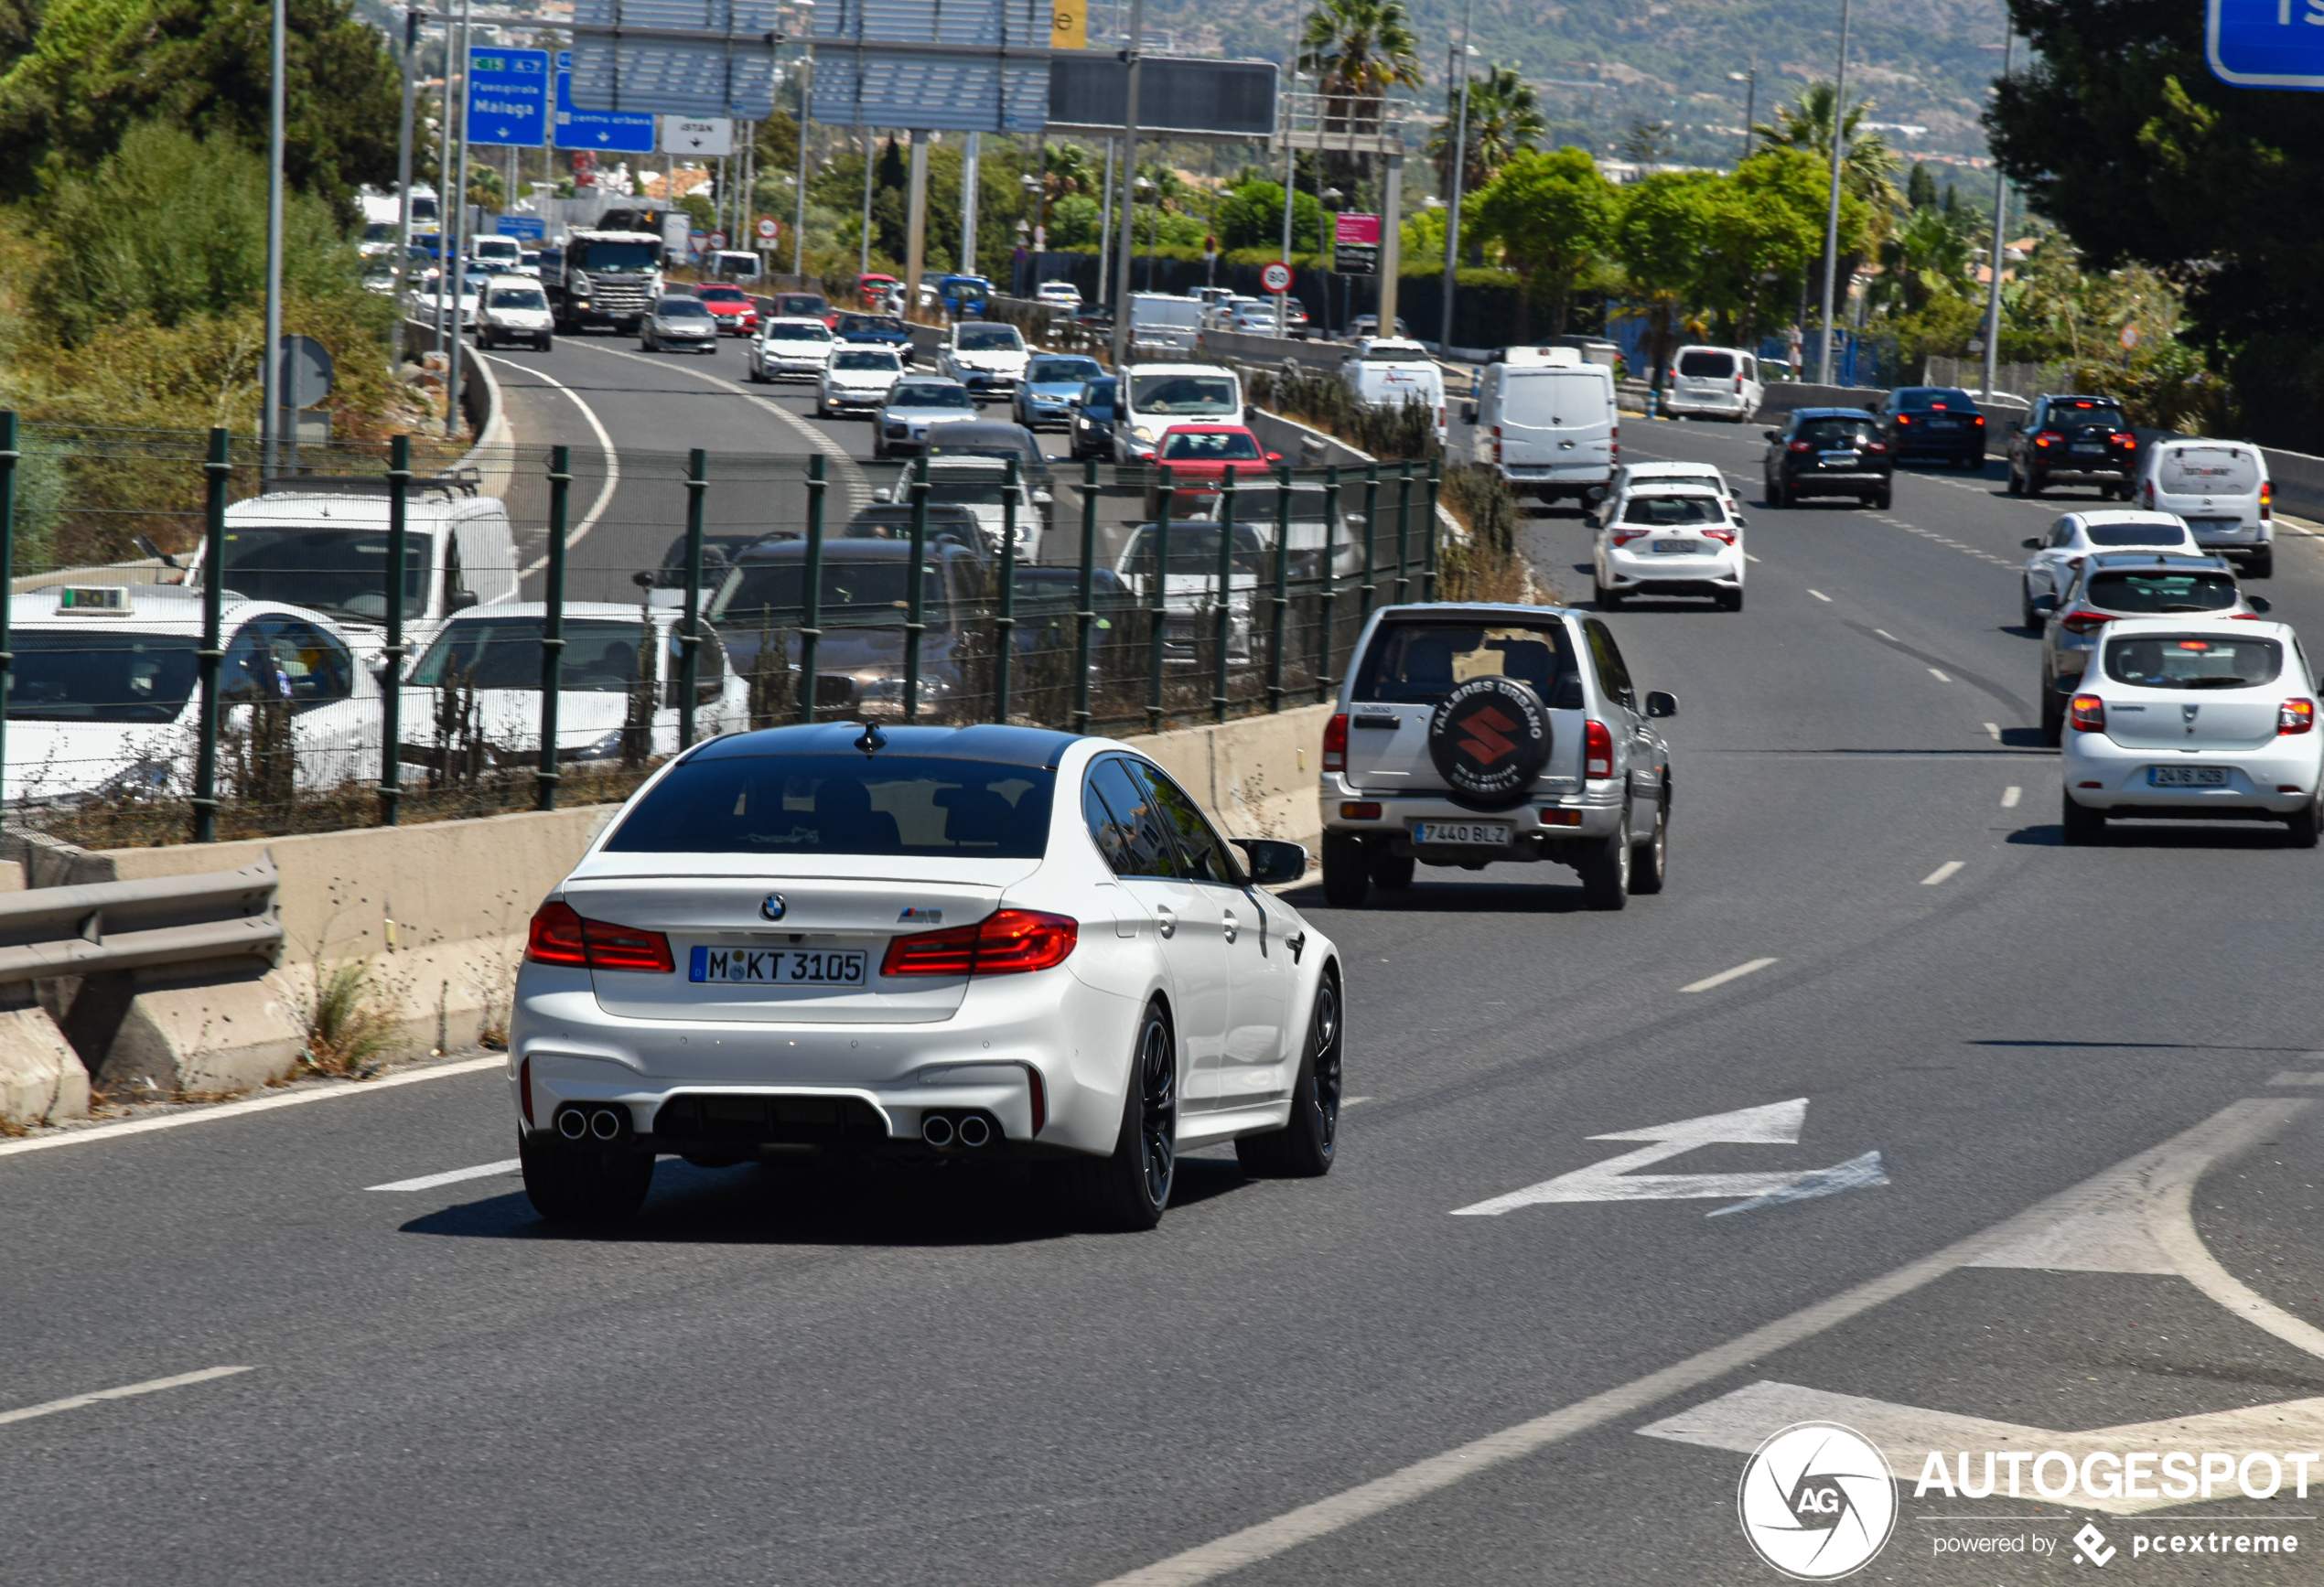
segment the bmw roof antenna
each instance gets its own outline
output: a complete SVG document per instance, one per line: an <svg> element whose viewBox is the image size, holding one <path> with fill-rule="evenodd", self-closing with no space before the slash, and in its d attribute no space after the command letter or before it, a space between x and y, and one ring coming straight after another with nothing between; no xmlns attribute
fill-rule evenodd
<svg viewBox="0 0 2324 1587"><path fill-rule="evenodd" d="M866 722L862 735L854 743L854 746L869 756L887 745L886 735L876 723Z"/></svg>

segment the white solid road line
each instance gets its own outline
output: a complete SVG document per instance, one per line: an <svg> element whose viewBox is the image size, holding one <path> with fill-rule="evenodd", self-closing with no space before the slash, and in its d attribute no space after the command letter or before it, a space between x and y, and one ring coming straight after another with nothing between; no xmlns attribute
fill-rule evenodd
<svg viewBox="0 0 2324 1587"><path fill-rule="evenodd" d="M1997 724L1988 722L1982 724L1991 739L1998 742L2001 737L2001 730Z"/></svg>
<svg viewBox="0 0 2324 1587"><path fill-rule="evenodd" d="M1820 601L1830 603L1833 598L1817 590L1811 588L1806 592Z"/></svg>
<svg viewBox="0 0 2324 1587"><path fill-rule="evenodd" d="M1893 635L1883 629L1875 628L1875 633L1879 637L1892 643L1899 643Z"/></svg>
<svg viewBox="0 0 2324 1587"><path fill-rule="evenodd" d="M365 1187L372 1192L415 1192L468 1180L512 1174L521 1168L521 1159L511 1159L486 1164Z"/></svg>
<svg viewBox="0 0 2324 1587"><path fill-rule="evenodd" d="M568 532L565 542L568 552L598 521L609 505L619 480L619 456L608 432L592 408L573 390L539 369L494 355L479 352L478 356L490 358L512 369L522 369L567 397L579 411L594 433L605 458L606 477L597 497L576 528ZM522 570L520 577L528 576L546 567L546 552Z"/></svg>
<svg viewBox="0 0 2324 1587"><path fill-rule="evenodd" d="M1689 984L1679 989L1685 993L1698 992L1710 990L1763 969L1778 961L1776 958L1767 957L1751 960Z"/></svg>
<svg viewBox="0 0 2324 1587"><path fill-rule="evenodd" d="M1971 1237L1670 1367L1426 1459L1100 1584L1103 1587L1194 1587L1438 1491L1460 1481L1650 1408L1673 1396L1699 1389L1828 1331L2006 1248L2054 1228L2152 1170L2214 1161L2267 1137L2316 1103L2306 1099L2241 1100L2161 1145ZM2169 1177L2177 1187L2192 1188L2184 1168ZM2252 1317L2273 1333L2272 1322L2305 1323Z"/></svg>
<svg viewBox="0 0 2324 1587"><path fill-rule="evenodd" d="M1939 669L1931 667L1926 669L1931 676L1943 682L1950 682L1951 680L1947 674Z"/></svg>
<svg viewBox="0 0 2324 1587"><path fill-rule="evenodd" d="M6 1411L0 1411L0 1424L25 1421L85 1407L105 1400L124 1399L188 1386L254 1370L247 1366L225 1366L88 1393Z"/></svg>
<svg viewBox="0 0 2324 1587"><path fill-rule="evenodd" d="M387 1089L504 1066L508 1060L499 1054L363 1081L190 1109L185 1111L21 1140L0 1142L0 1156L108 1140L340 1098L371 1095Z"/></svg>
<svg viewBox="0 0 2324 1587"><path fill-rule="evenodd" d="M1931 886L1942 884L1964 868L1964 862L1948 861L1922 879L1921 885Z"/></svg>
<svg viewBox="0 0 2324 1587"><path fill-rule="evenodd" d="M2001 808L2013 809L2018 807L2022 795L2022 788L2014 784L2006 788L2000 801Z"/></svg>

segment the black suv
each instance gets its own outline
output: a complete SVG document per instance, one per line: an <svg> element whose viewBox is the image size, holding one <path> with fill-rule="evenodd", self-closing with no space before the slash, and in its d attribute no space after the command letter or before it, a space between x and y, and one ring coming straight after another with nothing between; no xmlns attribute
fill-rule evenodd
<svg viewBox="0 0 2324 1587"><path fill-rule="evenodd" d="M1986 419L1967 391L1949 388L1914 387L1893 389L1882 402L1879 413L1893 461L1905 462L1917 457L1936 459L1960 468L1981 469L1985 460Z"/></svg>
<svg viewBox="0 0 2324 1587"><path fill-rule="evenodd" d="M2009 494L2039 497L2053 484L2095 486L2102 499L2129 499L2137 459L2137 442L2116 399L2080 395L2047 395L2038 398L2025 424L2011 425L2007 453Z"/></svg>
<svg viewBox="0 0 2324 1587"><path fill-rule="evenodd" d="M1783 429L1763 432L1769 444L1763 461L1764 499L1771 506L1787 507L1807 497L1851 495L1866 505L1885 509L1890 505L1894 458L1873 414L1860 408L1817 408L1792 410Z"/></svg>

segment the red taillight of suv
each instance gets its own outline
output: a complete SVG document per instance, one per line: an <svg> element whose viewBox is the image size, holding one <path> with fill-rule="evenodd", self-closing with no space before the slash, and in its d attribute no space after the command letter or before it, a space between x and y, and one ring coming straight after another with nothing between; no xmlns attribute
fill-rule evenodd
<svg viewBox="0 0 2324 1587"><path fill-rule="evenodd" d="M1985 417L1980 414L1973 417L1972 422L1974 427L1983 427L1985 423Z"/></svg>
<svg viewBox="0 0 2324 1587"><path fill-rule="evenodd" d="M1887 443L1876 440L1863 443L1863 450L1872 453L1885 453L1889 449Z"/></svg>
<svg viewBox="0 0 2324 1587"><path fill-rule="evenodd" d="M2304 734L2312 731L2315 722L2316 704L2309 699L2297 698L2284 702L2279 708L2277 733L2281 735Z"/></svg>
<svg viewBox="0 0 2324 1587"><path fill-rule="evenodd" d="M586 919L564 902L554 901L544 904L531 920L526 957L531 962L592 969L670 973L675 970L668 938L662 933Z"/></svg>
<svg viewBox="0 0 2324 1587"><path fill-rule="evenodd" d="M1070 917L1030 910L1003 909L975 925L900 936L891 940L879 970L883 976L965 976L1023 973L1052 968L1069 957L1078 941L1078 922Z"/></svg>
<svg viewBox="0 0 2324 1587"><path fill-rule="evenodd" d="M2113 619L2107 615L2087 610L2078 610L2061 618L2061 624L2066 631L2080 636L2093 633Z"/></svg>
<svg viewBox="0 0 2324 1587"><path fill-rule="evenodd" d="M1804 440L1794 439L1788 444L1788 450L1793 453L1806 453L1813 449L1811 444Z"/></svg>
<svg viewBox="0 0 2324 1587"><path fill-rule="evenodd" d="M1326 771L1345 771L1350 719L1346 713L1335 713L1327 724L1322 746L1322 769Z"/></svg>
<svg viewBox="0 0 2324 1587"><path fill-rule="evenodd" d="M1909 426L1911 422L1910 415L1904 413L1898 413L1896 417L1896 424L1900 426Z"/></svg>
<svg viewBox="0 0 2324 1587"><path fill-rule="evenodd" d="M1584 740L1585 775L1587 778L1606 778L1613 776L1613 746L1610 732L1605 724L1594 719L1585 723Z"/></svg>
<svg viewBox="0 0 2324 1587"><path fill-rule="evenodd" d="M2263 522L2272 519L2272 481L2265 481L2261 484L2259 495L2259 514ZM2148 487L2148 504L2152 506L2153 489L2151 482Z"/></svg>
<svg viewBox="0 0 2324 1587"><path fill-rule="evenodd" d="M2092 694L2078 694L2071 698L2069 713L2070 724L2076 732L2103 733L2105 728L2105 713L2103 699Z"/></svg>
<svg viewBox="0 0 2324 1587"><path fill-rule="evenodd" d="M2112 443L2127 450L2135 450L2137 445L2135 434L2129 432L2114 432L2110 434L2109 438Z"/></svg>

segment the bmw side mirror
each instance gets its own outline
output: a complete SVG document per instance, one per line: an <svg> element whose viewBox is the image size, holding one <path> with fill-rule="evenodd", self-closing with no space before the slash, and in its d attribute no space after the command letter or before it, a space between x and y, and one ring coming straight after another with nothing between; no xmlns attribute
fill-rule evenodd
<svg viewBox="0 0 2324 1587"><path fill-rule="evenodd" d="M2025 549L2037 550L2042 549L2044 542L2039 537L2028 537L2021 542Z"/></svg>
<svg viewBox="0 0 2324 1587"><path fill-rule="evenodd" d="M1260 885L1276 885L1298 882L1306 876L1308 866L1308 852L1303 845L1285 841L1261 838L1253 839L1238 838L1230 841L1243 852L1253 884Z"/></svg>
<svg viewBox="0 0 2324 1587"><path fill-rule="evenodd" d="M2255 614L2265 615L2272 609L2272 604L2267 597L2260 595L2249 595L2246 601Z"/></svg>
<svg viewBox="0 0 2324 1587"><path fill-rule="evenodd" d="M1678 713L1678 702L1673 693L1662 691L1649 691L1645 697L1645 713L1651 718L1673 718Z"/></svg>

